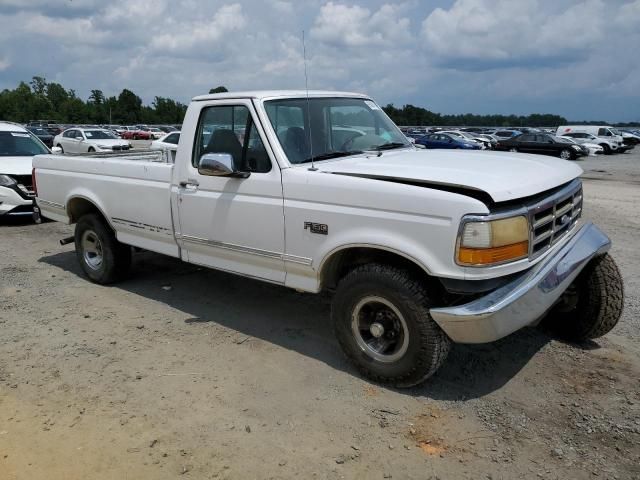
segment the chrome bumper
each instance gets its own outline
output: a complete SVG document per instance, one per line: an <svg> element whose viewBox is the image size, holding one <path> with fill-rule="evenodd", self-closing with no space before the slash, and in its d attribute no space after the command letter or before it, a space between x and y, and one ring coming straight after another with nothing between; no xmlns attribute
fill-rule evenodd
<svg viewBox="0 0 640 480"><path fill-rule="evenodd" d="M452 341L459 343L486 343L500 339L525 326L535 324L555 303L591 259L608 251L611 243L608 237L596 226L588 222L563 246L554 254L502 287L485 296L463 305L452 307L431 309L430 314Z"/></svg>

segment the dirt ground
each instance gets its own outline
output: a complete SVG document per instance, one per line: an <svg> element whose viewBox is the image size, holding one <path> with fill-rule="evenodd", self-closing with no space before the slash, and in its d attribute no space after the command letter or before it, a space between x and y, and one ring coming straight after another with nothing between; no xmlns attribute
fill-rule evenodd
<svg viewBox="0 0 640 480"><path fill-rule="evenodd" d="M327 299L196 267L150 253L137 254L132 278L111 288L90 284L81 274L72 245L61 247L57 240L71 234L73 228L60 224L5 223L0 230L0 480L148 479L264 479L268 478L425 479L627 479L640 478L640 270L637 257L640 233L640 153L584 160L585 216L599 224L613 238L613 252L626 282L626 306L621 324L605 338L579 345L563 343L536 329L520 331L492 345L455 346L444 367L422 387L408 390L389 390L363 380L345 360L329 328Z"/></svg>

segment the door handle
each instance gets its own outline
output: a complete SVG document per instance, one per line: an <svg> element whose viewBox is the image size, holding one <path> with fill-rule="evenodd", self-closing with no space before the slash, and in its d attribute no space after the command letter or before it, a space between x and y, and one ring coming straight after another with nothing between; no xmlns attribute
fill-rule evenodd
<svg viewBox="0 0 640 480"><path fill-rule="evenodd" d="M188 180L179 182L179 186L182 188L194 187L198 187L199 186L199 182L197 180L189 179Z"/></svg>

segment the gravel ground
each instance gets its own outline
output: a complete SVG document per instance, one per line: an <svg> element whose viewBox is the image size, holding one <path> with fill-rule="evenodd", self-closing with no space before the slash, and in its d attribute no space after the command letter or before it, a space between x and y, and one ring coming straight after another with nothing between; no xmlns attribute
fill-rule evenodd
<svg viewBox="0 0 640 480"><path fill-rule="evenodd" d="M201 268L150 253L137 254L132 278L111 288L91 284L81 275L72 246L61 247L56 241L72 233L72 227L56 223L9 223L0 227L0 472L0 479L141 479L206 478L507 479L623 479L640 478L640 315L638 250L640 189L640 153L592 158L580 162L585 170L585 216L601 225L614 241L613 252L626 282L626 309L620 325L605 338L579 345L563 343L536 329L522 330L492 345L454 346L446 365L422 387L401 391L379 387L360 378L343 357L327 323L328 300Z"/></svg>

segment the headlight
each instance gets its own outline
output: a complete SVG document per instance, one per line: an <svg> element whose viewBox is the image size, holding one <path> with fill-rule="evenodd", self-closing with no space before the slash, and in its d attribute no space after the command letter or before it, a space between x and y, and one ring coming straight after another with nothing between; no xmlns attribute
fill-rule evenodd
<svg viewBox="0 0 640 480"><path fill-rule="evenodd" d="M529 224L526 216L517 216L503 219L488 221L468 221L463 224L458 242L456 260L458 264L468 266L488 266L521 259L528 256L529 242Z"/></svg>
<svg viewBox="0 0 640 480"><path fill-rule="evenodd" d="M573 148L577 150L580 150L580 147L577 145L572 145L572 149Z"/></svg>
<svg viewBox="0 0 640 480"><path fill-rule="evenodd" d="M11 177L7 175L0 175L0 186L4 186L6 187L11 186L17 184L16 180Z"/></svg>
<svg viewBox="0 0 640 480"><path fill-rule="evenodd" d="M97 147L101 149L111 149L112 147L108 145L102 145L98 144Z"/></svg>

